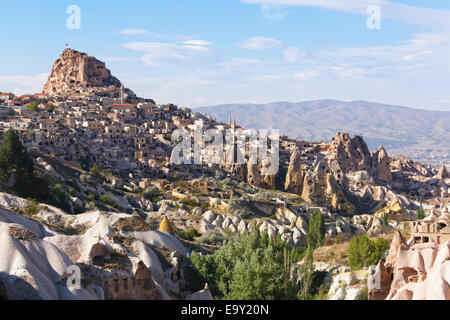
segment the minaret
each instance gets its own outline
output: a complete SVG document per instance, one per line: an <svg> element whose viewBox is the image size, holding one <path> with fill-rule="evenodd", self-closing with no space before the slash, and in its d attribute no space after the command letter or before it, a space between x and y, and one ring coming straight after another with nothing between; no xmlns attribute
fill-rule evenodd
<svg viewBox="0 0 450 320"><path fill-rule="evenodd" d="M121 84L120 93L121 100L121 104L123 104L123 93L124 89L123 84Z"/></svg>
<svg viewBox="0 0 450 320"><path fill-rule="evenodd" d="M234 159L233 160L234 164L236 164L238 160L238 151L239 153L238 146L236 132L236 120L234 117L233 122L232 128L233 132L233 155Z"/></svg>

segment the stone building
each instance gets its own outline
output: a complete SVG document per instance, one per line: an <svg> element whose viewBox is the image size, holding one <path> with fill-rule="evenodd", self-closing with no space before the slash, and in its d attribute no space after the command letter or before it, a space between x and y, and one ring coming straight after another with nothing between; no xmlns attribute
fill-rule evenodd
<svg viewBox="0 0 450 320"><path fill-rule="evenodd" d="M444 212L439 218L431 220L427 220L417 221L411 222L412 234L412 238L414 239L414 243L422 243L435 242L436 244L440 244L444 243L450 239L450 233L449 220L448 213Z"/></svg>

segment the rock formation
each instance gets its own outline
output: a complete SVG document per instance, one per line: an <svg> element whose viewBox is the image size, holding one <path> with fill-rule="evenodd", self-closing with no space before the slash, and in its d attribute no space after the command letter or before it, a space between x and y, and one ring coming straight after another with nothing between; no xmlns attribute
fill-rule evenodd
<svg viewBox="0 0 450 320"><path fill-rule="evenodd" d="M314 170L310 170L306 173L303 187L302 198L306 201L318 205L328 207L346 214L352 214L356 208L347 200L342 190L334 178L326 161L323 160L319 162Z"/></svg>
<svg viewBox="0 0 450 320"><path fill-rule="evenodd" d="M399 231L395 234L386 262L380 261L369 280L373 286L369 293L369 298L375 300L450 300L450 275L448 271L450 267L450 240L449 217L444 212L441 217L436 219L411 223L412 238L406 243Z"/></svg>
<svg viewBox="0 0 450 320"><path fill-rule="evenodd" d="M187 296L186 299L186 300L197 301L213 301L214 299L211 292L210 291L209 286L210 285L206 284L204 289L198 292L196 292Z"/></svg>
<svg viewBox="0 0 450 320"><path fill-rule="evenodd" d="M42 206L38 215L40 221L63 230L67 228L86 229L76 236L53 232L41 223L4 209L0 208L0 282L3 286L1 295L14 299L39 299L52 300L81 299L85 300L98 299L128 299L145 300L170 299L165 290L175 290L182 280L175 282L168 278L162 270L160 259L152 249L154 247L165 251L176 252L178 256L185 257L188 251L174 236L158 231L127 231L126 219L131 220L128 214L113 214L95 211L74 216L66 214L51 206ZM22 208L28 202L24 199L5 194L0 194L0 205L10 208ZM67 281L73 273L68 271L70 266L80 268L81 289L67 285ZM176 271L181 274L180 267ZM129 239L123 242L119 239Z"/></svg>
<svg viewBox="0 0 450 320"><path fill-rule="evenodd" d="M378 151L373 154L369 151L368 147L364 140L361 136L356 136L352 138L346 133L338 133L337 136L332 139L332 144L328 151L327 159L337 181L345 188L347 187L347 182L345 178L345 174L356 172L367 172L374 178L375 182L390 185L392 182L392 177L390 167L390 159L384 147L380 147Z"/></svg>
<svg viewBox="0 0 450 320"><path fill-rule="evenodd" d="M260 187L262 182L262 178L261 177L259 168L257 164L253 164L247 163L247 182L252 185L255 186Z"/></svg>
<svg viewBox="0 0 450 320"><path fill-rule="evenodd" d="M389 185L392 183L392 176L390 166L390 160L388 155L385 149L381 146L378 151L374 153L371 167L371 171L374 178L376 182Z"/></svg>
<svg viewBox="0 0 450 320"><path fill-rule="evenodd" d="M286 175L285 187L285 191L297 194L302 194L303 186L303 173L301 160L301 156L297 149L292 153L290 160L288 171Z"/></svg>
<svg viewBox="0 0 450 320"><path fill-rule="evenodd" d="M448 178L449 178L448 172L445 165L442 165L437 175L435 176L439 179L444 180Z"/></svg>
<svg viewBox="0 0 450 320"><path fill-rule="evenodd" d="M164 218L160 225L158 230L162 232L170 234L174 232L174 228L171 222L166 218Z"/></svg>
<svg viewBox="0 0 450 320"><path fill-rule="evenodd" d="M368 171L371 167L372 157L367 145L361 136L355 136L354 138L350 138L349 134L345 133L338 133L336 137L333 138L331 147L329 151L333 158L338 162L340 167L344 172L363 171Z"/></svg>
<svg viewBox="0 0 450 320"><path fill-rule="evenodd" d="M83 53L70 49L66 49L54 63L51 73L45 86L43 92L50 95L67 95L82 92L89 88L103 88L120 89L122 85L118 79L112 76L110 71L106 68L105 63L100 61L95 58ZM126 94L132 96L135 94L126 88Z"/></svg>
<svg viewBox="0 0 450 320"><path fill-rule="evenodd" d="M395 198L385 207L379 210L375 213L375 216L383 220L386 214L388 220L393 220L398 222L405 221L409 221L413 219L413 215L409 214L407 210L405 210L401 204L398 198Z"/></svg>

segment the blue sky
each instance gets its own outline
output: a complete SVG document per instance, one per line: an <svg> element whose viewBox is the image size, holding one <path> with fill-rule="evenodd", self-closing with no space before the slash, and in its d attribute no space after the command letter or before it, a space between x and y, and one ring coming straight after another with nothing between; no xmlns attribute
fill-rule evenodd
<svg viewBox="0 0 450 320"><path fill-rule="evenodd" d="M261 103L277 101L300 101L318 99L364 100L417 107L433 110L450 110L450 2L442 0L427 1L415 0L233 0L208 0L96 1L74 0L8 1L0 0L2 11L0 30L2 42L0 53L0 91L36 92L41 90L53 63L68 43L71 48L87 53L105 61L114 75L141 96L154 99L159 103L173 102L183 106L198 106L225 103ZM65 12L69 5L77 5L81 11L81 30L67 29L66 22L70 15ZM381 13L381 30L369 30L367 7L377 4Z"/></svg>

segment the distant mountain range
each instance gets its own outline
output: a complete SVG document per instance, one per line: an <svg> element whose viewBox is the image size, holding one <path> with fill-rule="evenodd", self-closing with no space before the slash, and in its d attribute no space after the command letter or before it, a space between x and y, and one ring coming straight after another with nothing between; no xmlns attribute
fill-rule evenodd
<svg viewBox="0 0 450 320"><path fill-rule="evenodd" d="M401 154L430 162L450 162L450 111L432 111L361 101L346 102L334 100L318 100L297 103L283 102L277 102L266 104L228 104L206 107L199 107L195 110L216 118L221 121L228 121L230 116L236 119L238 124L246 128L265 129L280 129L282 133L292 138L297 138L310 141L328 141L338 132L346 132L363 136L372 151L382 145L392 154Z"/></svg>

